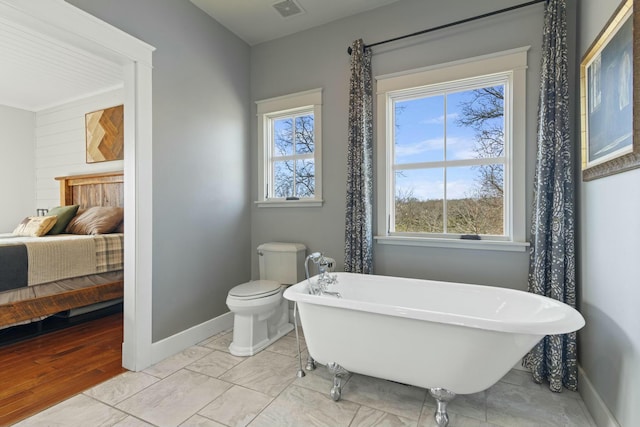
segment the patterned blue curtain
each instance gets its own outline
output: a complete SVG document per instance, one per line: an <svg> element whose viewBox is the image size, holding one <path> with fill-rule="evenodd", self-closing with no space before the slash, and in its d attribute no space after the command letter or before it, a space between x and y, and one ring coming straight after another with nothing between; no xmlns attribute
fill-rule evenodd
<svg viewBox="0 0 640 427"><path fill-rule="evenodd" d="M574 180L572 160L572 147L570 138L567 53L566 0L548 0L545 13L543 36L543 52L538 113L537 160L534 184L534 202L532 222L530 262L528 287L530 292L543 295L576 307L574 235ZM568 334L547 336L524 358L524 365L532 371L534 381L538 383L548 380L552 391L561 392L563 386L571 390L577 390L577 365L576 332Z"/></svg>
<svg viewBox="0 0 640 427"><path fill-rule="evenodd" d="M347 182L345 236L345 255L344 270L348 272L365 273L369 274L373 273L372 262L372 250L373 238L372 231L373 171L372 167L373 157L373 97L371 67L371 50L363 49L364 43L360 38L352 43L349 106L348 167Z"/></svg>

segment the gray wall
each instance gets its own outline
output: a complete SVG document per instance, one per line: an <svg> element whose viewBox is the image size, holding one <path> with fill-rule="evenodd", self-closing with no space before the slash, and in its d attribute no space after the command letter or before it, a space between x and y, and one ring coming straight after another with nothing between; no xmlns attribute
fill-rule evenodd
<svg viewBox="0 0 640 427"><path fill-rule="evenodd" d="M313 251L322 251L336 259L339 269L343 267L344 249L344 229L349 61L346 49L355 38L363 38L367 44L522 3L515 0L486 0L481 2L460 0L440 1L404 0L394 4L252 48L251 92L253 101L319 87L323 87L323 196L326 204L318 208L252 208L252 248L266 241L291 241L303 243ZM373 49L373 75L378 75L407 70L529 45L527 80L527 206L531 205L531 194L535 156L535 133L542 34L543 4L538 4L514 12ZM525 289L528 269L528 252L504 252L397 246L374 244L374 270L379 274L469 282ZM252 115L253 171L257 170L257 153L256 118ZM251 182L253 200L257 200L257 176ZM253 278L258 277L256 255L253 257ZM530 210L526 217L530 224Z"/></svg>
<svg viewBox="0 0 640 427"><path fill-rule="evenodd" d="M599 395L622 427L640 426L640 306L640 247L636 240L640 235L640 169L631 171L579 184L580 203L579 207L580 247L580 308L586 320L586 325L579 335L579 359L585 374ZM584 54L620 3L620 0L581 0L579 7L579 36L578 49L580 57ZM577 102L576 111L580 108Z"/></svg>
<svg viewBox="0 0 640 427"><path fill-rule="evenodd" d="M187 0L69 0L70 3L156 47L153 57L153 207L145 207L153 210L153 342L157 341L227 312L225 301L228 289L250 279L249 136L249 79L250 57L247 45Z"/></svg>
<svg viewBox="0 0 640 427"><path fill-rule="evenodd" d="M0 188L0 198L3 202L0 212L0 233L13 231L20 221L27 216L36 214L35 146L35 112L0 105L0 152L0 180L3 184Z"/></svg>

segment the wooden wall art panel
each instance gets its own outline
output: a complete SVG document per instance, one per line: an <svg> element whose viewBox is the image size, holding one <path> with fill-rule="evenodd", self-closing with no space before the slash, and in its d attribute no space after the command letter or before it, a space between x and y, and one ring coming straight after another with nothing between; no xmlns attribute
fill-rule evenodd
<svg viewBox="0 0 640 427"><path fill-rule="evenodd" d="M92 163L119 160L124 159L124 124L123 105L113 107L85 114L86 130L86 163Z"/></svg>

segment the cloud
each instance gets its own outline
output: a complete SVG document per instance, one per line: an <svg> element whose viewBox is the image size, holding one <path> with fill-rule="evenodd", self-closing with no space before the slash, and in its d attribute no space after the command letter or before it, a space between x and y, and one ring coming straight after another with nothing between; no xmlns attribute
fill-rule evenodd
<svg viewBox="0 0 640 427"><path fill-rule="evenodd" d="M439 125L444 124L445 120L445 115L441 115L437 117L430 118L420 121L420 123L425 124L435 124ZM447 121L449 122L458 118L459 114L458 112L454 112L446 115Z"/></svg>
<svg viewBox="0 0 640 427"><path fill-rule="evenodd" d="M443 143L443 138L435 138L417 142L412 144L403 144L395 146L395 157L409 157L419 155L429 151L437 150L442 151Z"/></svg>
<svg viewBox="0 0 640 427"><path fill-rule="evenodd" d="M404 162L421 161L425 161L425 154L429 152L435 152L434 155L442 152L444 144L442 138L433 138L409 144L401 144L395 146L395 154L396 158ZM474 151L475 141L468 138L452 137L447 138L447 156L448 160L473 159L478 157L477 153ZM437 156L441 160L442 154Z"/></svg>
<svg viewBox="0 0 640 427"><path fill-rule="evenodd" d="M458 199L465 198L472 195L474 190L478 185L471 179L460 179L456 180L449 180L447 184L447 197L449 200L454 199Z"/></svg>

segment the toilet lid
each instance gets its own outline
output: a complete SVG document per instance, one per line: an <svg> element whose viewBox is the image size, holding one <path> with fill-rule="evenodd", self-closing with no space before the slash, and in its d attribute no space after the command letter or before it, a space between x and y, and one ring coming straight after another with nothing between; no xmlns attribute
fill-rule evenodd
<svg viewBox="0 0 640 427"><path fill-rule="evenodd" d="M279 282L270 280L255 280L257 281L252 281L236 286L229 291L229 295L236 297L240 297L244 298L251 297L264 297L272 295L278 292L281 286Z"/></svg>

